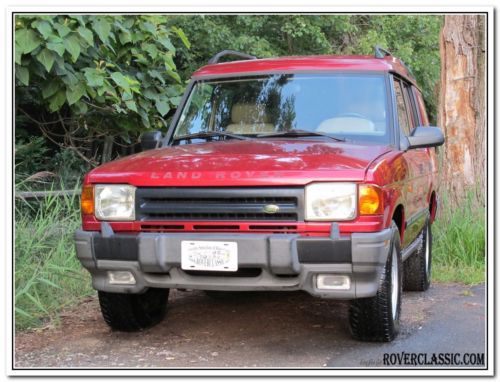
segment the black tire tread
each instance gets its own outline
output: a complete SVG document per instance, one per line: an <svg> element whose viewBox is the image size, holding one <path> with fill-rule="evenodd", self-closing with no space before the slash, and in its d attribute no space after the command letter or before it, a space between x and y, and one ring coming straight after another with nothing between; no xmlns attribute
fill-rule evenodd
<svg viewBox="0 0 500 382"><path fill-rule="evenodd" d="M429 225L429 237L426 236L427 227L430 223L428 220L421 233L422 242L417 252L411 255L403 264L403 289L406 291L418 291L422 292L428 290L430 283L430 279L427 274L425 260L425 252L426 240L430 240L429 246L430 254L429 260L432 265L432 233Z"/></svg>
<svg viewBox="0 0 500 382"><path fill-rule="evenodd" d="M396 233L392 239L391 247L385 269L382 273L378 292L374 297L357 299L352 301L349 310L349 321L351 333L354 338L361 341L390 342L396 337L399 331L399 311L395 321L393 321L390 300L391 287L390 282L392 259L392 249L395 244L400 255L400 249L399 232L394 222L393 227ZM400 289L401 287L401 260L399 257L400 281ZM401 303L400 301L398 309L400 309ZM401 300L401 290L400 295Z"/></svg>
<svg viewBox="0 0 500 382"><path fill-rule="evenodd" d="M130 332L143 330L156 324L162 320L165 315L166 311L169 289L165 289L149 288L144 294L128 294L114 293L99 291L98 296L102 315L105 321L112 329L120 331Z"/></svg>

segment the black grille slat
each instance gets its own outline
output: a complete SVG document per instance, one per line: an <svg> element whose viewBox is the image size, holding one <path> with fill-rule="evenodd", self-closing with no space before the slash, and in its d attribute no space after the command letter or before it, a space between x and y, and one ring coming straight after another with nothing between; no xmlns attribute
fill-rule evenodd
<svg viewBox="0 0 500 382"><path fill-rule="evenodd" d="M226 221L231 220L298 221L303 220L303 210L304 188L168 188L136 188L136 217L141 221L212 220ZM264 212L264 207L271 204L278 206L280 211L272 214Z"/></svg>
<svg viewBox="0 0 500 382"><path fill-rule="evenodd" d="M210 213L226 213L230 214L239 213L246 213L257 214L262 213L264 206L271 203L263 203L255 204L245 203L237 204L233 203L223 204L219 203L215 204L211 203L196 203L176 202L146 202L141 205L141 212L143 213L150 214L161 213L161 211L169 211L172 213L199 213L203 214ZM287 213L296 213L296 205L288 204L277 204L280 208L280 212Z"/></svg>

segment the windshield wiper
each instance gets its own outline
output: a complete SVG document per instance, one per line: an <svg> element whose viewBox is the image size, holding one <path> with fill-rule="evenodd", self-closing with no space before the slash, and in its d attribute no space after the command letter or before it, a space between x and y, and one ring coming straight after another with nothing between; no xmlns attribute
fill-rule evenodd
<svg viewBox="0 0 500 382"><path fill-rule="evenodd" d="M260 134L255 137L261 138L270 137L299 137L316 136L320 136L332 139L336 141L343 142L347 141L345 139L341 138L334 137L330 135L317 132L307 131L308 130L292 129L294 130L290 130L277 133L267 134Z"/></svg>
<svg viewBox="0 0 500 382"><path fill-rule="evenodd" d="M252 138L242 135L234 134L225 132L217 131L211 131L209 132L202 132L191 134L184 135L176 137L173 138L174 141L189 140L194 139L200 138L199 139L216 137L220 136L230 138L242 140L247 140Z"/></svg>

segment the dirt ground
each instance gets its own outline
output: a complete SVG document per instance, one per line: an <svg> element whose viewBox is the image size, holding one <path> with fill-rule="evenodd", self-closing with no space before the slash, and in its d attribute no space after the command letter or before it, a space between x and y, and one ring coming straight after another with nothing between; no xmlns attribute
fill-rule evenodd
<svg viewBox="0 0 500 382"><path fill-rule="evenodd" d="M455 284L436 284L426 293L404 293L401 334L391 344L365 343L354 340L350 337L347 318L348 303L318 299L301 292L275 293L236 293L217 298L210 297L202 291L184 291L172 290L169 299L169 309L165 320L155 327L139 333L121 333L110 330L101 317L97 299L90 298L75 308L63 313L60 325L15 334L14 368L147 368L192 367L201 368L224 367L250 368L254 367L382 367L383 354L390 352L485 352L485 285L470 287Z"/></svg>

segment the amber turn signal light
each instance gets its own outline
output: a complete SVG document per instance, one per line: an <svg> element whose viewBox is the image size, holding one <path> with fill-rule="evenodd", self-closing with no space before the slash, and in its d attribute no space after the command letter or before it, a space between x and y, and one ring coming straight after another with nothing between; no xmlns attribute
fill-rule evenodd
<svg viewBox="0 0 500 382"><path fill-rule="evenodd" d="M92 185L86 185L82 187L81 200L81 211L83 215L93 215L94 213L94 189Z"/></svg>
<svg viewBox="0 0 500 382"><path fill-rule="evenodd" d="M382 190L378 186L370 185L359 185L359 215L366 215L383 214L383 195Z"/></svg>

